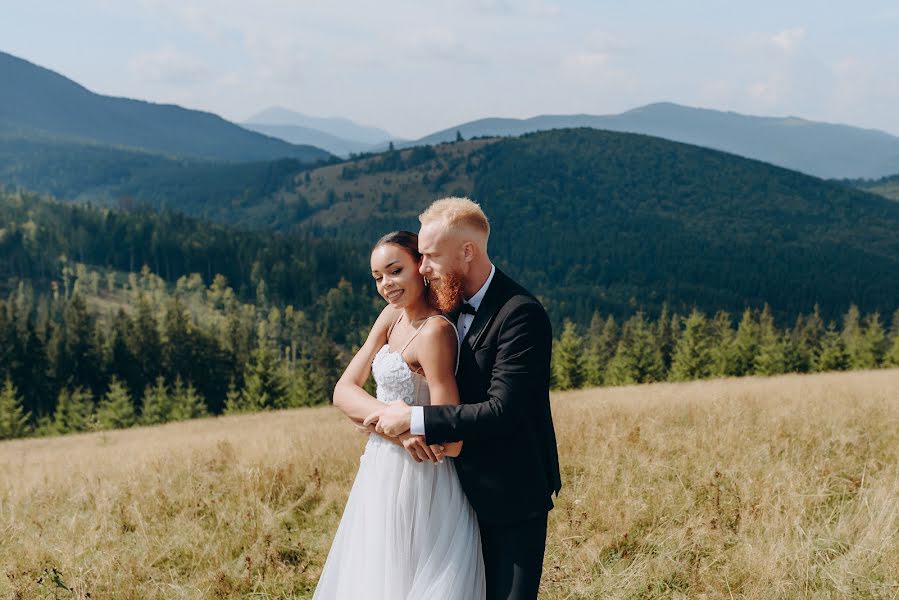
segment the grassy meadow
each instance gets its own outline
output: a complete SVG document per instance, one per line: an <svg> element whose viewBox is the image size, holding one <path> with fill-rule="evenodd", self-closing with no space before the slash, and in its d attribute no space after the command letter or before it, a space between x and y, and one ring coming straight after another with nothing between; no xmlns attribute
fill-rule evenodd
<svg viewBox="0 0 899 600"><path fill-rule="evenodd" d="M861 372L737 379L585 390L554 394L553 406L563 470L563 490L551 515L541 598L899 598L899 369ZM0 598L310 598L356 470L364 442L334 408L326 407L213 418L126 430L0 442Z"/></svg>

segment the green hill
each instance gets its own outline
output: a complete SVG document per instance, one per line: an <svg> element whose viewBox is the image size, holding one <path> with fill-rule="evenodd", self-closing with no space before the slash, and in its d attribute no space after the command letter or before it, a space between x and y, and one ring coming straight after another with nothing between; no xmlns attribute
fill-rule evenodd
<svg viewBox="0 0 899 600"><path fill-rule="evenodd" d="M638 306L654 309L666 302L683 310L694 304L706 310L725 308L733 311L767 302L785 315L809 311L816 301L828 315L836 315L853 301L869 310L892 311L899 290L899 243L894 233L899 225L899 205L877 196L774 166L707 149L639 135L580 129L546 132L497 141L477 140L425 149L413 149L317 169L297 178L293 201L312 214L299 222L301 230L348 239L374 239L378 233L397 227L417 227L416 214L436 196L465 192L481 202L493 222L492 255L533 289L553 301L556 312L585 321L594 307L617 313L628 313ZM290 222L291 201L284 200L283 217L269 216L269 222Z"/></svg>
<svg viewBox="0 0 899 600"><path fill-rule="evenodd" d="M137 100L99 95L56 73L6 53L0 53L0 133L16 137L48 137L68 140L89 141L163 154L233 161L270 160L280 158L293 158L306 162L329 159L329 153L311 146L298 146L245 129L211 113Z"/></svg>
<svg viewBox="0 0 899 600"><path fill-rule="evenodd" d="M734 155L642 135L579 129L536 133L517 138L481 139L388 152L312 169L290 162L226 165L180 164L136 169L122 182L92 186L113 198L127 196L243 227L299 233L315 239L337 239L356 246L362 266L368 245L388 229L417 227L417 214L435 197L466 194L482 203L494 225L490 249L498 264L545 299L557 323L565 316L586 324L595 309L622 316L641 308L656 313L664 303L685 314L694 305L710 313L721 308L735 312L769 302L780 319L810 312L817 302L826 318L836 318L854 302L865 312L891 313L899 293L899 244L894 233L899 227L899 205L876 195Z"/></svg>
<svg viewBox="0 0 899 600"><path fill-rule="evenodd" d="M893 175L874 180L868 179L850 180L846 182L854 187L872 193L894 200L899 201L899 175Z"/></svg>

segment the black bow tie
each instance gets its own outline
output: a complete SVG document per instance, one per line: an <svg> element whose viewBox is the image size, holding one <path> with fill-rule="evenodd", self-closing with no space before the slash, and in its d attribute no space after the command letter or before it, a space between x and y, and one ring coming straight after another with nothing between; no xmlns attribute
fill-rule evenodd
<svg viewBox="0 0 899 600"><path fill-rule="evenodd" d="M468 314L475 315L477 310L472 305L467 302L463 302L458 310L460 315L464 314Z"/></svg>

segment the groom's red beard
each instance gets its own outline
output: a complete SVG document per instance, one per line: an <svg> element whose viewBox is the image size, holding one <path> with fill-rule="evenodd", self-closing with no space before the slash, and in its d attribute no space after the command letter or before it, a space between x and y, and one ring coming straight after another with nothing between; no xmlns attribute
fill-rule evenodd
<svg viewBox="0 0 899 600"><path fill-rule="evenodd" d="M452 311L459 306L464 299L463 288L463 279L461 275L457 273L449 273L442 276L439 280L431 282L428 288L428 300L431 305L443 313L447 313Z"/></svg>

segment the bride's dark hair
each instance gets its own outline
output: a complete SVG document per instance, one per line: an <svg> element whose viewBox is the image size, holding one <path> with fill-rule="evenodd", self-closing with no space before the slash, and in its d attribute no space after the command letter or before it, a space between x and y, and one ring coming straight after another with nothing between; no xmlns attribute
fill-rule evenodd
<svg viewBox="0 0 899 600"><path fill-rule="evenodd" d="M391 244L399 246L412 256L415 261L421 260L421 255L418 250L418 234L409 231L401 230L389 233L380 238L372 248L372 252L379 247L386 244Z"/></svg>

